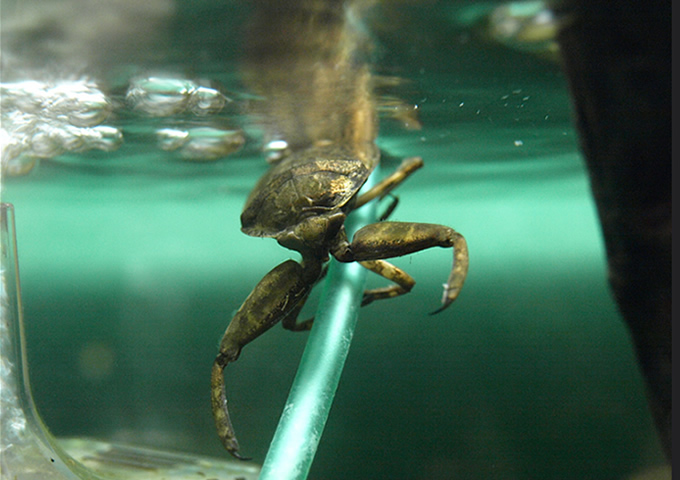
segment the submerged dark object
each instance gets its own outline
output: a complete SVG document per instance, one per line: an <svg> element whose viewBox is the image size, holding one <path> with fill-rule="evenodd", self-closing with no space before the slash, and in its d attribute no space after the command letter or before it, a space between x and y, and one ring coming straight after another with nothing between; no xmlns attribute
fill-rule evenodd
<svg viewBox="0 0 680 480"><path fill-rule="evenodd" d="M603 231L607 254L611 287L620 310L628 326L647 387L649 404L667 457L671 460L671 367L672 254L671 77L671 0L634 1L580 0L564 0L555 8L561 17L562 25L558 39L575 106L577 124Z"/></svg>

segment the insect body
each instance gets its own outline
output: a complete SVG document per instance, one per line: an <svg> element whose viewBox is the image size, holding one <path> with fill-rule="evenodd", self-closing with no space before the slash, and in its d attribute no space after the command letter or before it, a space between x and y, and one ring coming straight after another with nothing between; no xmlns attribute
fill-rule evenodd
<svg viewBox="0 0 680 480"><path fill-rule="evenodd" d="M243 347L280 321L286 329L298 331L311 329L312 320L298 322L297 318L313 287L324 274L326 263L331 256L342 262L356 262L392 282L390 286L364 291L363 304L408 293L416 282L408 274L385 260L437 246L454 249L454 263L445 287L440 311L456 299L466 277L468 266L467 246L463 237L450 227L432 224L383 221L365 226L357 231L350 242L343 226L347 215L371 200L384 197L424 163L417 157L405 159L397 170L364 193L358 193L379 161L380 153L376 145L375 109L370 91L370 77L368 69L351 60L347 46L334 42L320 41L323 55L310 55L308 47L303 48L302 60L290 58L288 72L307 72L301 79L318 88L310 95L313 108L308 104L303 108L296 104L284 106L291 96L285 91L268 115L271 131L290 131L291 147L258 182L247 200L241 216L242 231L251 236L275 238L280 245L300 253L302 261L287 260L271 270L257 285L238 310L225 332L212 368L211 383L212 409L219 437L227 450L240 459L239 446L228 413L223 371L228 364L236 361ZM303 122L302 127L291 132L285 113L296 109L320 120ZM322 26L316 34L338 36L337 28L345 28L343 22L329 22L329 11L324 11ZM306 24L305 41L309 41L318 10L300 16ZM279 79L284 74L275 66L272 76ZM297 115L292 122L299 126L301 118ZM304 104L304 99L297 97L296 101ZM327 95L328 102L321 101Z"/></svg>

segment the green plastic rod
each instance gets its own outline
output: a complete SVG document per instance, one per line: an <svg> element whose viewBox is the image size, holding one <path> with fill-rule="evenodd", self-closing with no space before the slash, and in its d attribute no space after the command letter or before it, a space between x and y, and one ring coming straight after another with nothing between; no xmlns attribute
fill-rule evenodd
<svg viewBox="0 0 680 480"><path fill-rule="evenodd" d="M307 478L332 404L352 339L364 290L366 270L357 263L341 263L332 259L316 316L288 398L260 474L259 480L303 480ZM376 221L376 202L370 202L350 214L345 224L349 236L364 225ZM364 187L364 191L373 184L374 173Z"/></svg>

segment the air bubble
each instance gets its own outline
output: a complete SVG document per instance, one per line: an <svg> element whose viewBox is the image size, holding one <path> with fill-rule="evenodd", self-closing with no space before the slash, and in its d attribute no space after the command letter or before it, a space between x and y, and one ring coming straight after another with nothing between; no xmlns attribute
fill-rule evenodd
<svg viewBox="0 0 680 480"><path fill-rule="evenodd" d="M176 150L187 142L189 135L188 131L171 128L164 128L157 131L156 135L158 139L158 143L161 149L167 151Z"/></svg>
<svg viewBox="0 0 680 480"><path fill-rule="evenodd" d="M132 109L157 117L169 116L183 112L188 107L190 95L198 86L191 80L162 77L148 77L133 80L126 94L126 98Z"/></svg>
<svg viewBox="0 0 680 480"><path fill-rule="evenodd" d="M206 115L216 113L222 110L229 100L229 99L216 89L200 86L191 93L189 109L196 115Z"/></svg>
<svg viewBox="0 0 680 480"><path fill-rule="evenodd" d="M157 131L157 137L161 148L168 151L177 150L183 159L193 161L209 161L224 157L240 149L245 141L243 133L239 130L233 130L210 127L196 127L185 130L167 128Z"/></svg>
<svg viewBox="0 0 680 480"><path fill-rule="evenodd" d="M102 125L87 129L81 130L80 134L84 142L84 150L95 149L109 152L114 151L120 147L123 142L123 135L120 129L114 127L103 125Z"/></svg>

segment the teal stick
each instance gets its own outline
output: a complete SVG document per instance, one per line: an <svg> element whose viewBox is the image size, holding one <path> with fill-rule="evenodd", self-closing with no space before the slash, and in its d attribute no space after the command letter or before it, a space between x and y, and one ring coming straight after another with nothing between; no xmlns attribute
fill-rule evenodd
<svg viewBox="0 0 680 480"><path fill-rule="evenodd" d="M316 316L288 398L260 474L259 480L305 480L308 474L324 429L349 349L353 335L364 290L366 270L357 263L341 263L332 259ZM350 214L345 224L349 237L362 226L376 220L376 202L371 202ZM370 178L364 189L373 184Z"/></svg>

